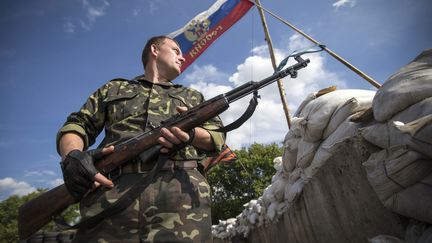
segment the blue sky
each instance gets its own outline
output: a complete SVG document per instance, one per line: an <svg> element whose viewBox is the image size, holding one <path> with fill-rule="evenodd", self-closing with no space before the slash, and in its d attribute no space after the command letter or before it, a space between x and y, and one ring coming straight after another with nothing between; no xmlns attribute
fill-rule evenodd
<svg viewBox="0 0 432 243"><path fill-rule="evenodd" d="M147 1L139 0L116 1L108 0L71 0L67 1L49 0L17 1L4 0L0 4L0 27L3 34L0 40L0 99L3 111L0 116L0 201L12 194L23 195L39 187L50 188L62 182L58 156L55 150L55 135L69 113L78 109L92 92L110 79L118 77L131 78L143 72L140 60L141 51L146 40L153 35L168 34L186 24L191 18L210 7L214 1L204 0L151 0ZM432 47L432 2L428 0L342 0L315 1L262 0L263 5L321 42L381 83L424 50ZM175 82L200 89L208 99L252 79L258 80L270 75L272 71L259 15L256 8L252 8L244 17L218 40L191 66ZM325 53L310 55L311 64L299 73L298 79L284 79L291 114L308 93L333 85L343 88L375 90L372 86ZM255 115L238 130L229 134L228 143L236 149L254 142L281 142L288 131L276 85L262 89L260 104ZM298 48L310 46L310 42L301 37L288 27L266 14L278 61ZM226 124L240 115L246 100L241 100L221 117Z"/></svg>

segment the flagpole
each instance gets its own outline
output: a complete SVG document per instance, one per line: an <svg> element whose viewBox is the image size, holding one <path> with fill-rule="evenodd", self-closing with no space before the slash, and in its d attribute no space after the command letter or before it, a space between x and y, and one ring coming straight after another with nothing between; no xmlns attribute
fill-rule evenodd
<svg viewBox="0 0 432 243"><path fill-rule="evenodd" d="M276 61L272 42L265 18L264 13L261 7L257 7L258 11L260 15L263 27L265 34L265 38L267 42L271 59L273 68L275 71L277 68ZM280 97L282 102L283 108L289 128L291 127L291 121L288 106L286 99L286 95L284 86L282 80L278 79L277 82L279 90ZM261 4L259 0L254 0L257 6L261 6Z"/></svg>
<svg viewBox="0 0 432 243"><path fill-rule="evenodd" d="M347 67L363 78L368 82L374 86L374 87L379 88L381 87L381 84L376 81L371 77L357 68L353 65L337 54L331 50L324 46L324 50L328 53ZM302 31L283 19L270 11L264 8L259 2L259 0L254 0L256 4L255 4L261 11L265 11L277 19L290 27L309 40L314 43L318 45L320 44L320 43Z"/></svg>

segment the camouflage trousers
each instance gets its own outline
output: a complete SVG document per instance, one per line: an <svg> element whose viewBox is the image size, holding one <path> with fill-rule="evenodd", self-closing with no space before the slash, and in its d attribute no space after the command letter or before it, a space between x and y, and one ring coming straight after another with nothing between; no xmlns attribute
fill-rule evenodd
<svg viewBox="0 0 432 243"><path fill-rule="evenodd" d="M211 231L210 188L205 179L196 169L186 170L160 171L154 183L150 184L138 198L124 211L105 219L92 229L79 229L75 237L74 242L197 242L212 242ZM100 212L109 205L114 202L139 180L144 174L124 174L114 181L115 185L114 189L102 189L91 193L82 200L80 206L81 214L84 219Z"/></svg>

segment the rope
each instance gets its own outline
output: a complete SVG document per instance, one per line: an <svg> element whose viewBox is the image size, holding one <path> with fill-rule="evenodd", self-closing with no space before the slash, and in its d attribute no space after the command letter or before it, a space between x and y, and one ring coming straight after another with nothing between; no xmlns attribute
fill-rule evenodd
<svg viewBox="0 0 432 243"><path fill-rule="evenodd" d="M337 54L326 47L325 46L324 50L340 62L357 74L375 87L380 89L381 85L382 84L380 84L372 78L354 66ZM257 4L255 0L249 0L252 2L259 8L263 10L278 20L296 31L304 37L306 38L317 45L321 45L320 43L305 33L274 13L268 10L261 5Z"/></svg>

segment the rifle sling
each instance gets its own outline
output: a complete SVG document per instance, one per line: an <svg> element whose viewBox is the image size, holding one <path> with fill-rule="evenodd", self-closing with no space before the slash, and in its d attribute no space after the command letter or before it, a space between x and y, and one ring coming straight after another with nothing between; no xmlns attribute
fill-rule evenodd
<svg viewBox="0 0 432 243"><path fill-rule="evenodd" d="M237 120L233 122L228 125L218 129L210 130L211 131L222 132L226 133L238 128L252 116L258 104L258 98L260 98L257 91L253 92L253 97L252 97L246 110Z"/></svg>
<svg viewBox="0 0 432 243"><path fill-rule="evenodd" d="M63 218L55 218L53 219L57 226L64 230L71 229L89 229L94 227L104 219L116 214L124 210L135 201L135 200L155 178L157 173L158 173L170 156L172 154L161 153L158 158L157 162L149 173L138 180L129 190L129 191L122 195L119 199L99 213L91 217L87 218L72 226L65 222Z"/></svg>

